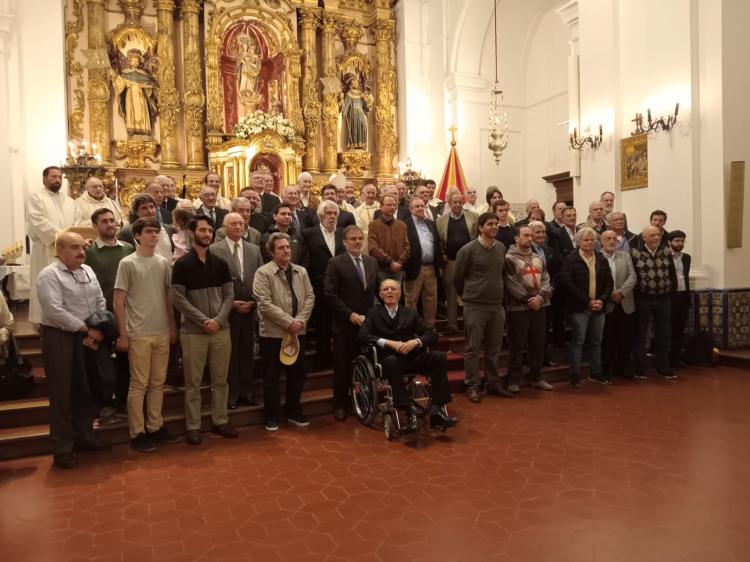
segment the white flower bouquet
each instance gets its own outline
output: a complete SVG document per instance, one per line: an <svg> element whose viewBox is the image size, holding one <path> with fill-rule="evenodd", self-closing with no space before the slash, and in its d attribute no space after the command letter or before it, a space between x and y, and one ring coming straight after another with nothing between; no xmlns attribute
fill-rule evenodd
<svg viewBox="0 0 750 562"><path fill-rule="evenodd" d="M257 109L255 112L245 116L239 120L235 127L234 132L237 138L246 139L265 130L269 130L275 132L284 138L289 142L293 142L295 138L295 132L291 124L287 119L280 115L267 113Z"/></svg>

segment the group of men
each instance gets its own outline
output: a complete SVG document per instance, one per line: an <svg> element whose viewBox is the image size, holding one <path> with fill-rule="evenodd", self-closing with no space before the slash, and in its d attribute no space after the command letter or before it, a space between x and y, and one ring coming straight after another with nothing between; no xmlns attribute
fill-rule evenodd
<svg viewBox="0 0 750 562"><path fill-rule="evenodd" d="M418 424L401 375L416 369L430 376L432 396L431 427L448 428L458 423L443 407L450 401L445 354L428 348L436 343L435 323L440 309L446 312L448 332L457 332L459 302L463 308L467 396L477 403L483 394L513 397L518 391L524 362L530 366L533 386L547 391L553 388L542 376L543 363L553 364L546 353L548 324L557 338L564 338L565 317L571 329L571 385L580 384L581 347L588 343L593 381L608 382L613 374L643 378L651 318L654 325L657 370L671 378L682 331L674 327L688 303L690 256L681 252L685 233L663 231L666 215L658 210L640 237L630 234L608 193L590 207L586 224L576 224L576 209L558 201L553 208L554 219L545 224L538 201L528 201L526 218L515 222L498 188L487 189L487 204L482 207L456 190L449 191L446 203L433 200L434 183L417 187L410 198L405 183L363 186L357 201L353 183L323 185L319 201L312 193L312 176L305 172L276 196L273 175L258 172L232 202L220 197L220 176L209 172L195 202L177 198L173 178L160 175L132 200L129 225L94 177L76 201L61 193L61 169L52 166L43 171L44 192L32 195L27 207L29 234L34 242L32 320L41 325L45 367L50 383L51 430L57 467L76 466L76 451L108 447L91 433L92 420L127 418L133 449L151 453L161 444L179 441L163 426L162 407L166 373L181 364L184 377L186 441L201 444L201 385L206 369L211 379L211 429L227 439L238 435L228 422L228 410L260 404L253 392L254 367L261 367L266 431L275 432L284 421L302 427L310 424L299 405L307 370L305 359L309 327L314 325L317 366L334 365L334 416L341 421L347 418L353 360L362 345L377 346L396 407L402 409L411 428ZM502 378L497 363L505 332L509 343L508 375ZM89 223L97 235L90 240L66 228ZM286 394L283 409L279 382L282 369L286 375Z"/></svg>

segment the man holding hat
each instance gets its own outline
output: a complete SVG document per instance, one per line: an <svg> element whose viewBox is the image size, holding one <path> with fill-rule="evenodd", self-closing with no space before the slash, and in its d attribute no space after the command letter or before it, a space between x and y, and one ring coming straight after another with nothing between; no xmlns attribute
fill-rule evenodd
<svg viewBox="0 0 750 562"><path fill-rule="evenodd" d="M306 327L313 310L315 298L306 269L291 262L291 248L289 234L274 231L268 238L266 248L271 260L256 271L253 287L259 313L261 358L264 365L264 405L265 427L268 432L276 432L279 427L279 422L283 420L279 383L281 368L285 367L287 377L285 411L288 421L299 427L309 426L309 420L301 413L300 400L306 376L304 357Z"/></svg>

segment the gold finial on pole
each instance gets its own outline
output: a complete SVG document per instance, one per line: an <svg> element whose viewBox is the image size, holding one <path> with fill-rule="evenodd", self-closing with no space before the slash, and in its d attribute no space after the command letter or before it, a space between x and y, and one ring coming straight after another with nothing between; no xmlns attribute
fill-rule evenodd
<svg viewBox="0 0 750 562"><path fill-rule="evenodd" d="M457 142L456 144L455 134L458 128L454 125L449 128L449 130L451 133L451 146L456 146Z"/></svg>

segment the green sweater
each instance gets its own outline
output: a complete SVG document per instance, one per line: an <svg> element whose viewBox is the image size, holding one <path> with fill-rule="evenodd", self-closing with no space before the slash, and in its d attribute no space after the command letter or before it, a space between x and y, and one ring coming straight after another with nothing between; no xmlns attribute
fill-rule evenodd
<svg viewBox="0 0 750 562"><path fill-rule="evenodd" d="M96 275L102 290L103 295L106 301L108 310L112 311L113 294L116 277L119 264L122 259L135 251L132 245L126 242L121 241L115 246L99 246L95 240L90 247L86 250L86 264L92 268Z"/></svg>
<svg viewBox="0 0 750 562"><path fill-rule="evenodd" d="M492 248L488 248L481 243L478 238L461 247L457 255L455 265L454 287L464 302L485 305L502 305L504 297L503 273L505 258L505 248L503 244L496 241Z"/></svg>

